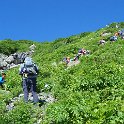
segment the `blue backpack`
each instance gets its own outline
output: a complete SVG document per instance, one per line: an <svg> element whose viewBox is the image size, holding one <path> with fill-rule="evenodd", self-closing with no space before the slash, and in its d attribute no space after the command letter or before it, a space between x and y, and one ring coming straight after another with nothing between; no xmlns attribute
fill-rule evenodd
<svg viewBox="0 0 124 124"><path fill-rule="evenodd" d="M22 72L25 73L29 74L30 75L36 75L37 74L37 70L36 65L35 65L30 57L27 57L24 62L24 67L22 68Z"/></svg>

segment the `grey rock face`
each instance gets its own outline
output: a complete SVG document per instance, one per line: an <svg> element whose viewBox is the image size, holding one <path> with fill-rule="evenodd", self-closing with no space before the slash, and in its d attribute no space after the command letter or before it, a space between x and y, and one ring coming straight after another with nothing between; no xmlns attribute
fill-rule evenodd
<svg viewBox="0 0 124 124"><path fill-rule="evenodd" d="M15 53L8 56L4 55L5 54L0 53L0 71L2 68L2 70L6 69L10 69L11 68L16 67L16 65L23 63L25 59L27 56L31 56L33 54L36 47L34 44L29 47L29 51L25 52Z"/></svg>
<svg viewBox="0 0 124 124"><path fill-rule="evenodd" d="M9 64L13 62L14 62L14 58L11 54L5 61Z"/></svg>
<svg viewBox="0 0 124 124"><path fill-rule="evenodd" d="M110 33L104 33L100 35L102 36L105 37L103 36L108 36L112 34Z"/></svg>
<svg viewBox="0 0 124 124"><path fill-rule="evenodd" d="M30 51L34 51L34 50L36 47L34 44L30 46L29 49Z"/></svg>

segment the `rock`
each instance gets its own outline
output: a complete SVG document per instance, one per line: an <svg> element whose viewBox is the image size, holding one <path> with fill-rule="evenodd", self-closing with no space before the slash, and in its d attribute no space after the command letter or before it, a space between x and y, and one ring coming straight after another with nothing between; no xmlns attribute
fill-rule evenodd
<svg viewBox="0 0 124 124"><path fill-rule="evenodd" d="M14 58L11 54L5 61L10 64L13 62L14 62Z"/></svg>
<svg viewBox="0 0 124 124"><path fill-rule="evenodd" d="M39 107L43 108L41 107L46 102L50 104L51 103L55 102L57 100L54 98L51 93L45 93L45 92L43 92L38 94L38 97L39 97L39 101L41 101L41 103L39 104ZM18 97L15 97L11 99L10 102L7 103L6 108L7 111L10 111L13 110L16 106L14 105L15 102L18 101L21 99L21 97L23 97L24 96L24 94L20 94ZM29 93L29 99L30 101L33 101L33 96L32 96L32 93ZM41 105L41 103L43 104ZM44 110L44 112L46 111ZM40 121L38 123L40 123ZM0 92L1 93L1 92ZM40 105L41 105L41 106Z"/></svg>
<svg viewBox="0 0 124 124"><path fill-rule="evenodd" d="M7 111L13 110L14 106L14 103L10 103L10 104L6 106L6 110L9 110Z"/></svg>
<svg viewBox="0 0 124 124"><path fill-rule="evenodd" d="M67 66L70 67L76 65L80 63L80 61L72 61L70 62L69 62Z"/></svg>
<svg viewBox="0 0 124 124"><path fill-rule="evenodd" d="M4 60L9 56L3 55L5 54L0 54L0 59Z"/></svg>
<svg viewBox="0 0 124 124"><path fill-rule="evenodd" d="M36 47L34 44L29 47L30 51L34 51L34 50Z"/></svg>
<svg viewBox="0 0 124 124"><path fill-rule="evenodd" d="M56 99L52 97L54 96L48 95L47 100L46 98L46 102L51 103L53 103L55 100Z"/></svg>
<svg viewBox="0 0 124 124"><path fill-rule="evenodd" d="M37 122L37 124L41 124L39 123L43 120L39 119Z"/></svg>
<svg viewBox="0 0 124 124"><path fill-rule="evenodd" d="M55 62L54 61L51 65L55 67L57 67L57 63Z"/></svg>
<svg viewBox="0 0 124 124"><path fill-rule="evenodd" d="M104 37L105 36L111 35L111 33L103 33L100 35Z"/></svg>
<svg viewBox="0 0 124 124"><path fill-rule="evenodd" d="M4 60L2 61L0 61L0 68L6 69L8 65L8 63Z"/></svg>
<svg viewBox="0 0 124 124"><path fill-rule="evenodd" d="M47 84L46 83L44 87L46 88L50 85Z"/></svg>
<svg viewBox="0 0 124 124"><path fill-rule="evenodd" d="M0 94L10 94L10 91L2 90L0 88Z"/></svg>
<svg viewBox="0 0 124 124"><path fill-rule="evenodd" d="M20 94L19 97L19 98L24 96L24 94Z"/></svg>
<svg viewBox="0 0 124 124"><path fill-rule="evenodd" d="M34 51L34 50L36 47L34 44L29 47L30 51L17 53L12 54L8 56L5 55L0 53L0 69L3 69L1 70L12 68L17 66L14 66L22 63L23 63L25 59L27 56L31 56Z"/></svg>

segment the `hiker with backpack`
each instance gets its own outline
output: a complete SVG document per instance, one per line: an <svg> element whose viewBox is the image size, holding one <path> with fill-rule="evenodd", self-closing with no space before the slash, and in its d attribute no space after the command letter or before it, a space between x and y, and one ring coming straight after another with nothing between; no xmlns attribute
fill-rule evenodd
<svg viewBox="0 0 124 124"><path fill-rule="evenodd" d="M98 45L103 45L107 42L103 39L101 40L100 40Z"/></svg>
<svg viewBox="0 0 124 124"><path fill-rule="evenodd" d="M66 59L66 63L67 65L70 61L70 57L67 57Z"/></svg>
<svg viewBox="0 0 124 124"><path fill-rule="evenodd" d="M81 55L85 55L87 50L86 51L83 47L82 49L79 49L78 54Z"/></svg>
<svg viewBox="0 0 124 124"><path fill-rule="evenodd" d="M24 97L24 101L27 102L28 102L28 96L30 91L32 92L33 98L33 102L35 103L39 102L38 96L36 92L36 83L37 83L36 81L38 73L38 68L36 64L32 61L32 58L28 57L26 57L23 64L21 64L19 69L19 73L22 77L23 87Z"/></svg>
<svg viewBox="0 0 124 124"><path fill-rule="evenodd" d="M113 35L115 36L119 36L119 32L117 32Z"/></svg>
<svg viewBox="0 0 124 124"><path fill-rule="evenodd" d="M74 55L73 61L78 61L79 60L79 56L81 55L78 54L76 55Z"/></svg>
<svg viewBox="0 0 124 124"><path fill-rule="evenodd" d="M63 57L63 62L67 64L66 65L70 62L70 57L65 57L64 59Z"/></svg>
<svg viewBox="0 0 124 124"><path fill-rule="evenodd" d="M113 42L117 41L118 37L114 35L115 36L110 37L110 41Z"/></svg>
<svg viewBox="0 0 124 124"><path fill-rule="evenodd" d="M124 29L120 31L119 34L122 39L124 39Z"/></svg>

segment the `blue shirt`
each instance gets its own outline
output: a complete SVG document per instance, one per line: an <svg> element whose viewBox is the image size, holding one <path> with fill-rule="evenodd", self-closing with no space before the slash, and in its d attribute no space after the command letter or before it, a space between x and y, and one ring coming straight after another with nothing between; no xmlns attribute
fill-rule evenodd
<svg viewBox="0 0 124 124"><path fill-rule="evenodd" d="M3 78L1 76L0 78L0 84L3 84L4 82Z"/></svg>

